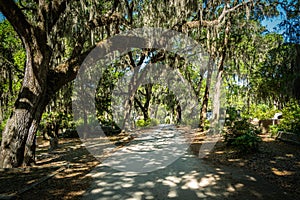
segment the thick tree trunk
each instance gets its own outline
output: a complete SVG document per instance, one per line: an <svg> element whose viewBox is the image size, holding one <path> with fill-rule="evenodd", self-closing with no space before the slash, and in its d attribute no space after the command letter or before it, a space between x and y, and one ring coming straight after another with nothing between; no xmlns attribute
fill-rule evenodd
<svg viewBox="0 0 300 200"><path fill-rule="evenodd" d="M26 50L26 65L24 77L21 89L13 111L2 134L2 143L0 149L0 168L17 167L24 165L28 165L34 161L35 139L35 135L43 112L51 97L57 91L65 84L73 80L76 76L78 71L79 65L93 48L93 47L82 53L84 43L80 42L74 49L70 58L65 63L61 64L54 69L49 69L51 64L50 60L52 51L48 45L51 38L47 38L61 15L67 7L67 1L61 1L54 3L50 3L43 1L37 1L35 21L31 23L24 14L15 1L0 0L0 9L7 19L12 25L20 37Z"/></svg>
<svg viewBox="0 0 300 200"><path fill-rule="evenodd" d="M11 117L8 121L6 125L5 129L3 133L2 143L0 153L0 168L5 168L18 167L24 165L29 165L34 161L35 147L35 136L41 116L45 107L45 101L43 97L43 93L37 94L32 94L29 90L23 89L20 94L20 96L17 101L15 108Z"/></svg>
<svg viewBox="0 0 300 200"><path fill-rule="evenodd" d="M41 50L36 38L31 38L29 43L25 44L27 58L26 63L26 68L21 90L17 99L13 113L7 123L2 135L2 142L0 152L0 168L10 168L30 165L34 161L35 147L35 135L43 112L48 102L48 97L46 96L47 84L47 76L49 60L50 56L48 51L45 51L46 47Z"/></svg>

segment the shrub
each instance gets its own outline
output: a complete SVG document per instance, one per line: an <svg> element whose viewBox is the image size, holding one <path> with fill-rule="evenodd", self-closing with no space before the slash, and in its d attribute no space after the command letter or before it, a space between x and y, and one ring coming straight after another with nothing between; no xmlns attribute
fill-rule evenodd
<svg viewBox="0 0 300 200"><path fill-rule="evenodd" d="M159 119L153 118L151 119L149 119L145 121L146 120L141 119L137 120L136 123L137 127L143 127L156 126L160 124L160 123Z"/></svg>
<svg viewBox="0 0 300 200"><path fill-rule="evenodd" d="M146 127L150 125L151 121L150 119L146 120L146 121L142 119L139 119L139 121L138 119L136 123L137 127Z"/></svg>
<svg viewBox="0 0 300 200"><path fill-rule="evenodd" d="M238 110L234 107L229 107L226 109L226 113L225 126L231 126L234 121L238 120L239 116Z"/></svg>
<svg viewBox="0 0 300 200"><path fill-rule="evenodd" d="M291 132L295 133L300 134L300 105L295 101L290 101L283 109L282 111L283 115L283 119L281 119L280 123L276 125L273 127L274 131L280 131Z"/></svg>
<svg viewBox="0 0 300 200"><path fill-rule="evenodd" d="M273 107L267 106L269 105L261 104L253 104L250 108L250 115L252 118L256 118L262 120L266 119L270 119L273 118L274 114L278 112L278 110Z"/></svg>
<svg viewBox="0 0 300 200"><path fill-rule="evenodd" d="M273 137L277 134L279 130L278 125L270 125L269 127L271 135L269 136Z"/></svg>
<svg viewBox="0 0 300 200"><path fill-rule="evenodd" d="M243 152L248 152L257 150L259 142L261 141L261 138L257 135L260 131L252 124L246 119L242 119L233 122L232 125L225 127L224 132L224 138L227 145L230 146L236 147L238 149Z"/></svg>
<svg viewBox="0 0 300 200"><path fill-rule="evenodd" d="M261 142L261 138L257 136L257 134L253 132L250 131L240 136L236 137L232 143L233 146L238 148L241 152L247 152L256 151L258 148L259 143Z"/></svg>

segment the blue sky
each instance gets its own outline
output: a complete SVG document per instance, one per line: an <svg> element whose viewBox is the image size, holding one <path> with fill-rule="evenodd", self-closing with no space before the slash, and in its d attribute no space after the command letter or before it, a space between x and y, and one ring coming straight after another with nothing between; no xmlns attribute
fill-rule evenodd
<svg viewBox="0 0 300 200"><path fill-rule="evenodd" d="M277 8L280 13L279 16L272 18L266 18L262 21L262 25L267 27L268 31L273 32L277 32L274 30L284 19L285 21L286 17L284 10L279 6ZM282 31L278 32L281 33L282 33Z"/></svg>
<svg viewBox="0 0 300 200"><path fill-rule="evenodd" d="M269 19L265 19L262 21L262 25L265 26L266 26L266 27L269 32L276 32L278 31L275 31L275 29L277 26L278 25L284 20L283 18L279 16L280 17L277 17ZM282 31L279 32L280 34Z"/></svg>

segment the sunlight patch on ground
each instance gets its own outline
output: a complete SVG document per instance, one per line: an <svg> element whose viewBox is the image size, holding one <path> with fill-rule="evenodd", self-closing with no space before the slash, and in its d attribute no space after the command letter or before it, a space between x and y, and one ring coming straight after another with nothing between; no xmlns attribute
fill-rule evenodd
<svg viewBox="0 0 300 200"><path fill-rule="evenodd" d="M235 192L237 190L230 184L229 184L226 190L229 192Z"/></svg>
<svg viewBox="0 0 300 200"><path fill-rule="evenodd" d="M276 156L275 159L280 160L286 160L288 158L280 156Z"/></svg>
<svg viewBox="0 0 300 200"><path fill-rule="evenodd" d="M241 183L237 183L234 187L238 189L244 187L244 184Z"/></svg>
<svg viewBox="0 0 300 200"><path fill-rule="evenodd" d="M272 171L275 175L280 176L289 176L295 174L295 172L287 171L288 170L283 170L281 171L275 168L272 168Z"/></svg>
<svg viewBox="0 0 300 200"><path fill-rule="evenodd" d="M286 154L286 157L293 158L295 156L292 154Z"/></svg>
<svg viewBox="0 0 300 200"><path fill-rule="evenodd" d="M239 166L245 166L245 162L242 161L242 159L228 159L229 162L234 162L238 163ZM246 159L245 161L247 161Z"/></svg>
<svg viewBox="0 0 300 200"><path fill-rule="evenodd" d="M168 194L169 199L170 198L174 198L178 196L177 193L176 189L175 188L171 188L171 189Z"/></svg>
<svg viewBox="0 0 300 200"><path fill-rule="evenodd" d="M166 179L173 182L178 184L179 182L180 184L181 179L175 176L169 176L167 177L166 178Z"/></svg>
<svg viewBox="0 0 300 200"><path fill-rule="evenodd" d="M198 181L195 179L191 180L184 186L187 188L194 189L198 189L199 187Z"/></svg>
<svg viewBox="0 0 300 200"><path fill-rule="evenodd" d="M241 161L241 159L228 159L229 162L237 162Z"/></svg>
<svg viewBox="0 0 300 200"><path fill-rule="evenodd" d="M172 187L176 187L176 184L173 182L168 180L164 180L162 181L163 185L164 185Z"/></svg>
<svg viewBox="0 0 300 200"><path fill-rule="evenodd" d="M148 188L154 188L155 184L154 182L148 181L143 184L141 184L141 187Z"/></svg>
<svg viewBox="0 0 300 200"><path fill-rule="evenodd" d="M224 154L226 152L224 151L217 151L213 153L217 154Z"/></svg>
<svg viewBox="0 0 300 200"><path fill-rule="evenodd" d="M205 177L201 178L200 183L199 181L199 186L201 187L205 187L209 186L216 185L216 182L218 178L218 175L216 179L214 176L215 175L206 175L209 177Z"/></svg>
<svg viewBox="0 0 300 200"><path fill-rule="evenodd" d="M91 194L96 194L100 193L104 191L104 188L95 188L97 189L93 189L91 192Z"/></svg>

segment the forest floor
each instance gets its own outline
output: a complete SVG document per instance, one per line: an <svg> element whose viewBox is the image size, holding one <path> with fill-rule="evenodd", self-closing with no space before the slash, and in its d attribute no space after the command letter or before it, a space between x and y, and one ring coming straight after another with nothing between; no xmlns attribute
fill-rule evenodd
<svg viewBox="0 0 300 200"><path fill-rule="evenodd" d="M16 199L80 199L92 182L92 177L86 175L100 163L100 162L91 155L82 144L81 139L60 139L59 144L59 148L53 151L48 151L48 141L40 141L37 150L37 162L35 166L26 168L12 169L0 169L0 199L12 197ZM299 146L276 141L266 135L261 135L263 141L261 144L258 152L244 155L239 153L233 149L228 148L220 140L212 151L204 160L216 166L221 165L230 166L234 172L237 167L258 175L264 178L271 183L278 185L282 190L300 197L300 150ZM201 145L201 142L195 140L193 146Z"/></svg>
<svg viewBox="0 0 300 200"><path fill-rule="evenodd" d="M262 142L259 146L259 150L253 153L243 154L240 153L234 149L226 146L224 142L218 142L211 154L205 158L207 161L211 162L216 165L222 164L228 166L238 167L257 174L264 178L268 181L278 186L283 189L286 193L290 193L300 198L300 146L295 144L288 143L276 140L272 138L267 134L263 134L259 136L262 138Z"/></svg>

